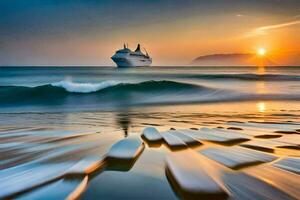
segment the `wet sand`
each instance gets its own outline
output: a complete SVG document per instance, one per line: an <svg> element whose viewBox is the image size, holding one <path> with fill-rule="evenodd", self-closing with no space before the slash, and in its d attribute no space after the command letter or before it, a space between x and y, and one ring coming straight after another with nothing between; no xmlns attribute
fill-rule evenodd
<svg viewBox="0 0 300 200"><path fill-rule="evenodd" d="M110 112L34 113L14 113L0 114L0 179L0 198L29 199L192 199L300 199L300 115L299 104L295 102L278 103L274 102L264 102L265 108L260 102L212 105L200 105L140 108ZM143 135L143 131L149 127L153 127L152 132Z"/></svg>

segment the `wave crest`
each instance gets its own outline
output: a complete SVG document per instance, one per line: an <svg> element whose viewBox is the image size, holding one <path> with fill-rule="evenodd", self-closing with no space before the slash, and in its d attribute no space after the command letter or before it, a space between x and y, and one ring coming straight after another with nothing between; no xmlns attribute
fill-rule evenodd
<svg viewBox="0 0 300 200"><path fill-rule="evenodd" d="M94 92L110 87L120 84L120 82L114 81L104 81L100 83L77 83L70 81L59 81L61 82L52 83L51 86L64 88L65 90L69 92L80 93L89 93Z"/></svg>

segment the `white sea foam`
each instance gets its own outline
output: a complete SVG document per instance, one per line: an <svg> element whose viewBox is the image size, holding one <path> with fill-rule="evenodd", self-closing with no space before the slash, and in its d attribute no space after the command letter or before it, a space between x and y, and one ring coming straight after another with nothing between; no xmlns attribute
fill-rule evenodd
<svg viewBox="0 0 300 200"><path fill-rule="evenodd" d="M53 83L51 84L52 86L64 88L65 90L69 92L82 93L89 93L98 91L108 87L114 86L120 83L121 82L115 81L105 81L98 83L77 83L70 81L61 81L59 82Z"/></svg>

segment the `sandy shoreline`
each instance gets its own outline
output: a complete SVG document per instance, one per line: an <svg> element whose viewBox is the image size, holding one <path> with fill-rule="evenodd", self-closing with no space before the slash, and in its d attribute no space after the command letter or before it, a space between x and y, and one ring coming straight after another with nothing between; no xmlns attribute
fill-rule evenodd
<svg viewBox="0 0 300 200"><path fill-rule="evenodd" d="M265 103L264 111L261 102L256 103L202 106L186 106L181 108L171 107L160 108L160 110L150 109L113 112L55 113L0 114L2 120L0 130L1 163L0 178L5 181L0 186L1 190L0 197L15 197L26 199L54 198L58 199L79 197L83 199L92 199L96 198L113 199L123 198L130 199L147 199L210 198L223 199L228 197L237 198L264 198L268 196L274 199L299 199L299 167L300 145L299 136L300 132L299 111L290 109L286 110L283 105ZM154 143L146 137L142 137L143 130L148 127L156 127L160 138ZM194 180L190 180L191 173ZM204 189L201 184L207 185Z"/></svg>

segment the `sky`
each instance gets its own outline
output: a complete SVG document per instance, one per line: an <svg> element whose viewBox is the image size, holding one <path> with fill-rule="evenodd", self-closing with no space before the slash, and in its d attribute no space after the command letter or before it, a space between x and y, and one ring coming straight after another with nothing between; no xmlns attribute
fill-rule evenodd
<svg viewBox="0 0 300 200"><path fill-rule="evenodd" d="M141 43L148 51L153 58L153 65L185 65L198 56L211 54L228 53L254 53L260 48L264 48L268 56L281 65L300 65L300 0L166 0L162 1L156 0L24 0L0 0L0 65L58 65L109 66L114 65L110 58L118 48L122 48L124 42L128 43L130 48L135 49L137 43Z"/></svg>

